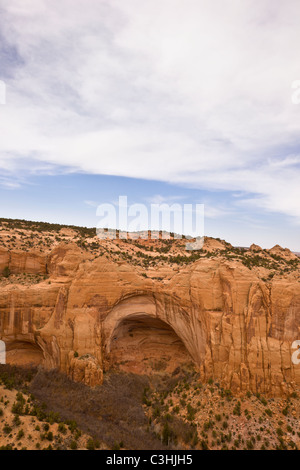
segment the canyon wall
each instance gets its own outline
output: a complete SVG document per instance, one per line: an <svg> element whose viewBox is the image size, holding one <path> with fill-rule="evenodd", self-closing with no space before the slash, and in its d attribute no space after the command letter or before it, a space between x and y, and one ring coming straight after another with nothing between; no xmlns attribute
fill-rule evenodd
<svg viewBox="0 0 300 470"><path fill-rule="evenodd" d="M169 276L153 279L141 274L138 269L125 261L113 262L107 254L92 260L74 244L62 244L46 256L29 253L0 253L1 269L9 265L11 272L45 274L47 278L31 286L8 284L0 288L0 339L6 343L7 362L18 364L42 364L48 368L57 368L69 375L72 379L93 386L101 383L104 372L113 367L138 373L175 373L178 367L192 363L200 373L201 380L212 378L236 392L249 390L272 394L288 393L300 385L300 365L292 363L292 343L300 338L300 281L287 278L263 282L249 269L240 263L222 259L202 259L180 268L169 267Z"/></svg>

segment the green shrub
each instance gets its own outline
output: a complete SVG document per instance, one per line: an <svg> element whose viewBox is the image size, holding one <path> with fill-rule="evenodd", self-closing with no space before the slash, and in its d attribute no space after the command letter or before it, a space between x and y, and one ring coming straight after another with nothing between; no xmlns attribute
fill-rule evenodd
<svg viewBox="0 0 300 470"><path fill-rule="evenodd" d="M89 438L86 445L86 449L89 450L95 450L95 447L94 440L90 438L90 440ZM114 449L112 450L116 450L118 449Z"/></svg>
<svg viewBox="0 0 300 470"><path fill-rule="evenodd" d="M63 434L66 434L67 430L66 426L62 423L59 423L58 427L58 431Z"/></svg>
<svg viewBox="0 0 300 470"><path fill-rule="evenodd" d="M3 432L6 434L10 434L12 430L12 428L7 424L5 424L3 428Z"/></svg>
<svg viewBox="0 0 300 470"><path fill-rule="evenodd" d="M74 441L71 441L70 446L71 450L77 450L78 446L76 441L72 440Z"/></svg>
<svg viewBox="0 0 300 470"><path fill-rule="evenodd" d="M24 436L25 435L23 430L22 429L20 430L19 431L17 435L17 440L19 440L23 438Z"/></svg>
<svg viewBox="0 0 300 470"><path fill-rule="evenodd" d="M3 275L6 279L7 278L9 277L11 273L9 268L10 267L6 266L3 271Z"/></svg>

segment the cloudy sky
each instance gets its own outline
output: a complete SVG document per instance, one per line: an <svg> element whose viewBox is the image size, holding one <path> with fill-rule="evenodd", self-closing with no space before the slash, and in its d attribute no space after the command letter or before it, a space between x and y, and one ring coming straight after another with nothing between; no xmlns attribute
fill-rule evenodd
<svg viewBox="0 0 300 470"><path fill-rule="evenodd" d="M0 104L0 177L1 217L21 218L91 226L97 225L96 207L99 203L116 201L119 195L127 194L129 203L173 202L205 204L205 234L227 239L236 245L249 245L252 241L269 248L277 242L300 252L300 83L299 28L300 0L266 0L0 0L0 79L6 87L6 104Z"/></svg>

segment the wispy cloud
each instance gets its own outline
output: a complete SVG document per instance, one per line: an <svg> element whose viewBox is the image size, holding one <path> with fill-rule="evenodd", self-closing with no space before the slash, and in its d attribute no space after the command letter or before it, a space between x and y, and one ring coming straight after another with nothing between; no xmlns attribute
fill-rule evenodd
<svg viewBox="0 0 300 470"><path fill-rule="evenodd" d="M151 204L162 204L166 203L167 204L171 204L175 203L179 201L183 201L185 200L187 196L181 195L177 195L163 196L159 194L157 194L150 197L145 198L145 201Z"/></svg>
<svg viewBox="0 0 300 470"><path fill-rule="evenodd" d="M0 177L0 186L2 186L6 188L7 189L11 189L11 190L15 189L19 189L21 187L21 183L19 181L13 180L8 178Z"/></svg>
<svg viewBox="0 0 300 470"><path fill-rule="evenodd" d="M84 203L85 204L88 206L92 207L93 208L97 208L99 204L100 203L95 202L97 201L85 200Z"/></svg>
<svg viewBox="0 0 300 470"><path fill-rule="evenodd" d="M66 170L160 180L190 187L251 193L251 198L238 204L254 204L268 211L278 211L300 219L299 145L300 107L291 103L291 83L300 76L298 43L300 39L299 21L300 1L278 2L263 0L254 6L251 0L240 2L229 0L224 10L224 0L188 0L184 2L165 0L142 2L135 0L52 0L11 0L1 4L0 28L3 40L0 49L1 66L0 77L7 83L7 104L0 109L1 138L0 143L0 158L2 167L12 174L20 173L30 155L32 171L44 172Z"/></svg>

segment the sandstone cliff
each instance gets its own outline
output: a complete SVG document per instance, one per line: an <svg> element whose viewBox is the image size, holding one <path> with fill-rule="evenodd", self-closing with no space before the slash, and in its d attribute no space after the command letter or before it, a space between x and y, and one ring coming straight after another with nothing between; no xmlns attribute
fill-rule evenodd
<svg viewBox="0 0 300 470"><path fill-rule="evenodd" d="M0 289L0 339L6 343L8 362L22 364L30 363L41 364L48 368L58 368L74 379L92 386L101 383L104 372L113 367L138 373L166 372L171 375L180 366L192 363L200 371L203 381L213 377L226 387L236 392L249 390L275 394L288 392L300 385L300 366L292 363L292 343L300 338L300 286L298 265L284 274L273 273L270 279L265 279L266 261L270 255L265 251L263 266L248 268L249 258L245 262L239 253L234 259L218 249L212 257L210 250L189 263L159 262L145 268L126 255L125 260L119 253L127 253L128 243L123 242L123 248L111 242L102 241L104 249L95 256L73 243L60 243L45 253L26 252L0 249L0 270L8 266L12 274L25 273L46 274L37 284L23 285L18 280L4 283ZM152 252L148 251L147 264Z"/></svg>

